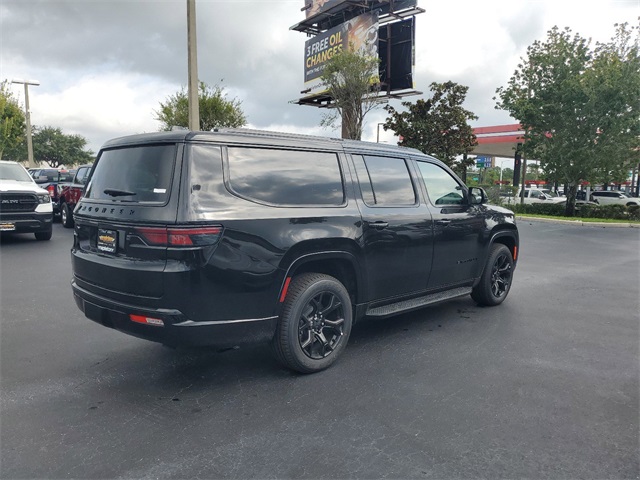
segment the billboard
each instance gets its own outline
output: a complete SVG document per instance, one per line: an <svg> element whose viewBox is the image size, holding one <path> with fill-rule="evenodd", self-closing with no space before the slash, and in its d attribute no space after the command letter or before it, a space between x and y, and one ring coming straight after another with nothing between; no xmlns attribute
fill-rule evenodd
<svg viewBox="0 0 640 480"><path fill-rule="evenodd" d="M415 27L415 19L412 17L406 20L381 26L379 32L379 48L380 68L379 75L383 90L389 92L414 88L413 81Z"/></svg>
<svg viewBox="0 0 640 480"><path fill-rule="evenodd" d="M341 3L345 3L346 0L305 0L305 6L306 18L310 18L320 13L322 13L337 5Z"/></svg>
<svg viewBox="0 0 640 480"><path fill-rule="evenodd" d="M306 89L317 89L320 85L320 78L328 60L343 51L349 49L366 56L378 57L378 16L376 12L363 14L322 33L305 42L305 54L304 77Z"/></svg>
<svg viewBox="0 0 640 480"><path fill-rule="evenodd" d="M313 24L317 22L321 30L326 30L334 27L348 19L362 13L376 11L381 15L389 15L400 11L412 9L417 7L417 0L361 0L357 1L349 0L304 0L304 8L306 20L297 26L304 29L302 24L309 25ZM295 26L292 29L300 29Z"/></svg>

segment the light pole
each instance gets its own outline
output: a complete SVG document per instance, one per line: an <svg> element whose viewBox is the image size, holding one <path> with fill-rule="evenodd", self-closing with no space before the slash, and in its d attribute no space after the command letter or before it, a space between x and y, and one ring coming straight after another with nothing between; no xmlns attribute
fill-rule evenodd
<svg viewBox="0 0 640 480"><path fill-rule="evenodd" d="M33 156L33 150L32 137L30 116L30 112L28 90L28 85L32 85L36 86L40 85L40 82L33 80L26 80L12 79L10 83L19 84L24 84L25 94L25 114L26 128L27 146L28 162L29 168L34 168L35 164Z"/></svg>
<svg viewBox="0 0 640 480"><path fill-rule="evenodd" d="M503 168L502 166L504 162L511 161L509 160L504 160L500 162L500 185L499 187L500 191L502 187L503 173Z"/></svg>
<svg viewBox="0 0 640 480"><path fill-rule="evenodd" d="M378 123L377 126L377 138L376 143L378 143L381 141L379 140L380 134L380 126L385 124L383 123Z"/></svg>
<svg viewBox="0 0 640 480"><path fill-rule="evenodd" d="M199 112L199 85L198 78L197 55L196 18L196 9L195 0L187 0L188 60L188 119L189 129L193 131L200 131Z"/></svg>

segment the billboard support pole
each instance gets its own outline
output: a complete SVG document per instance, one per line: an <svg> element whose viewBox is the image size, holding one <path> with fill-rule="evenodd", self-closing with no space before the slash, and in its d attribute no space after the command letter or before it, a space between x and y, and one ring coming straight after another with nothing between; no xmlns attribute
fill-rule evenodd
<svg viewBox="0 0 640 480"><path fill-rule="evenodd" d="M387 86L387 95L391 95L391 50L392 52L391 45L391 25L387 23L387 70L386 74Z"/></svg>

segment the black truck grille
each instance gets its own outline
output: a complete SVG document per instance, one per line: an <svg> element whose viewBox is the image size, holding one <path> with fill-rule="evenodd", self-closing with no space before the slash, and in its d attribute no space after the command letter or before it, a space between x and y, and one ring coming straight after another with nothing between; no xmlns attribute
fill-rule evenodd
<svg viewBox="0 0 640 480"><path fill-rule="evenodd" d="M38 204L38 200L35 194L5 193L0 193L0 211L1 213L34 211Z"/></svg>

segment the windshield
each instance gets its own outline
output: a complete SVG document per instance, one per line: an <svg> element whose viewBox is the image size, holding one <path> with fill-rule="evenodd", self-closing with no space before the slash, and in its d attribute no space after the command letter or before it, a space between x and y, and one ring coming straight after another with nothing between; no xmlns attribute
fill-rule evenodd
<svg viewBox="0 0 640 480"><path fill-rule="evenodd" d="M123 148L103 151L95 167L85 197L92 199L108 200L116 202L128 202L165 204L169 197L172 176L174 169L176 150L176 145L156 145L148 146Z"/></svg>
<svg viewBox="0 0 640 480"><path fill-rule="evenodd" d="M0 164L0 180L12 180L22 182L34 183L31 177L23 167L17 164L7 163L9 164Z"/></svg>

